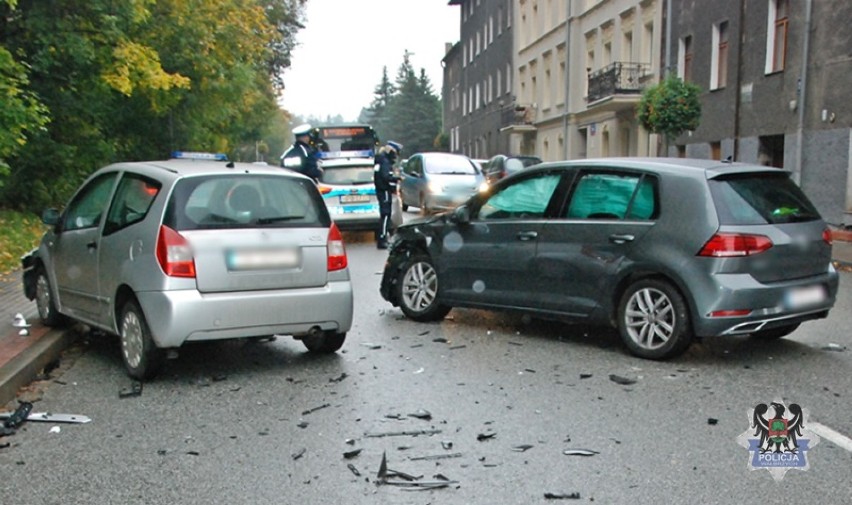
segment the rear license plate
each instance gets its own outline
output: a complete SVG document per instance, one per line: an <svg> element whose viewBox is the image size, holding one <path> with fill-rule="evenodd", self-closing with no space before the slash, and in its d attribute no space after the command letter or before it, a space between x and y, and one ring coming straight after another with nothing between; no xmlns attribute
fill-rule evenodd
<svg viewBox="0 0 852 505"><path fill-rule="evenodd" d="M786 293L785 298L786 306L791 309L798 309L807 307L817 305L825 301L826 297L825 289L821 286L812 286L808 287L791 289Z"/></svg>
<svg viewBox="0 0 852 505"><path fill-rule="evenodd" d="M364 203L370 201L370 195L363 195L357 194L353 195L340 195L340 203L344 204L351 203Z"/></svg>
<svg viewBox="0 0 852 505"><path fill-rule="evenodd" d="M291 268L298 266L300 262L300 255L298 250L294 249L247 249L243 250L233 250L228 252L226 256L228 270L233 271L256 270L270 269Z"/></svg>

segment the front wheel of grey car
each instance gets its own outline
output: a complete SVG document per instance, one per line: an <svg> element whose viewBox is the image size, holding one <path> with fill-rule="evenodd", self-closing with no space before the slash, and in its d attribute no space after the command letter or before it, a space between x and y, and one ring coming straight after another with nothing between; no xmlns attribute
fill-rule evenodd
<svg viewBox="0 0 852 505"><path fill-rule="evenodd" d="M163 350L158 348L154 342L143 312L137 303L131 299L124 305L119 323L122 358L129 375L137 380L144 380L152 378L157 372L162 364L165 354Z"/></svg>
<svg viewBox="0 0 852 505"><path fill-rule="evenodd" d="M330 354L335 352L341 348L346 338L346 332L340 333L333 331L323 331L313 335L307 335L302 338L302 342L309 352L321 354Z"/></svg>
<svg viewBox="0 0 852 505"><path fill-rule="evenodd" d="M430 258L423 254L414 254L403 264L397 284L397 298L400 303L400 308L407 317L413 320L423 322L442 320L452 308L440 303L439 298L439 289L437 272Z"/></svg>
<svg viewBox="0 0 852 505"><path fill-rule="evenodd" d="M752 337L758 338L764 340L770 340L779 339L789 335L795 331L800 326L800 322L765 330L759 331L752 334Z"/></svg>
<svg viewBox="0 0 852 505"><path fill-rule="evenodd" d="M36 279L36 301L38 313L41 320L46 326L54 327L61 326L68 320L57 311L56 305L48 276L44 268L39 268Z"/></svg>
<svg viewBox="0 0 852 505"><path fill-rule="evenodd" d="M629 286L622 296L618 309L618 328L624 343L633 354L646 359L666 359L683 353L692 341L691 327L687 305L683 297L675 287L667 282L655 279L643 279Z"/></svg>

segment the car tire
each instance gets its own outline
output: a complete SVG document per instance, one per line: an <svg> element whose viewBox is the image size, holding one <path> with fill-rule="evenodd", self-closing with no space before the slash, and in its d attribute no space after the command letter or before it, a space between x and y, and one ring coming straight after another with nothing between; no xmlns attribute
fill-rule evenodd
<svg viewBox="0 0 852 505"><path fill-rule="evenodd" d="M759 331L751 334L752 337L763 340L773 340L782 338L791 334L800 326L800 322L765 330Z"/></svg>
<svg viewBox="0 0 852 505"><path fill-rule="evenodd" d="M407 317L413 320L423 322L442 320L452 308L439 302L439 289L437 272L430 258L423 254L414 254L402 266L396 287L400 308Z"/></svg>
<svg viewBox="0 0 852 505"><path fill-rule="evenodd" d="M673 357L682 353L689 347L693 338L688 308L684 298L674 286L667 282L655 279L644 279L631 284L622 296L618 308L618 329L623 341L632 354L643 358L657 360Z"/></svg>
<svg viewBox="0 0 852 505"><path fill-rule="evenodd" d="M137 302L130 300L123 306L119 323L119 333L122 358L128 373L132 377L139 380L145 380L154 377L161 366L165 356L165 351L157 347L151 335L150 329L143 313Z"/></svg>
<svg viewBox="0 0 852 505"><path fill-rule="evenodd" d="M49 278L44 268L40 266L36 278L36 301L39 317L43 324L50 327L58 327L67 323L67 318L58 312Z"/></svg>
<svg viewBox="0 0 852 505"><path fill-rule="evenodd" d="M320 354L330 354L335 352L341 348L344 343L346 336L346 332L340 333L332 330L322 332L316 335L307 335L302 338L302 342L309 352Z"/></svg>

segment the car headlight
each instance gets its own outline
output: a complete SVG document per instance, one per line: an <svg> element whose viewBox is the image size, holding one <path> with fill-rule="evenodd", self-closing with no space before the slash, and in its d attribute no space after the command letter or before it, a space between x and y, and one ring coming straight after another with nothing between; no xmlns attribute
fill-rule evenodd
<svg viewBox="0 0 852 505"><path fill-rule="evenodd" d="M430 182L428 186L431 193L440 193L444 191L444 189L443 185L437 182Z"/></svg>
<svg viewBox="0 0 852 505"><path fill-rule="evenodd" d="M488 182L484 181L479 185L478 190L481 193L487 192L489 188L489 186Z"/></svg>

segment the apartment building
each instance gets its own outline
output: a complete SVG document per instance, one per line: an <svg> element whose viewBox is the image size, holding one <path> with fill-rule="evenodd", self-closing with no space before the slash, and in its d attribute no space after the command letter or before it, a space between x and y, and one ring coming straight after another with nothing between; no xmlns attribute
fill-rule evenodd
<svg viewBox="0 0 852 505"><path fill-rule="evenodd" d="M702 87L702 116L699 128L677 139L670 155L743 161L785 168L792 171L802 187L828 222L852 225L852 102L847 84L852 81L852 38L847 26L852 16L852 2L845 0L717 0L713 2L698 0L672 0L672 43L676 46L678 75Z"/></svg>

